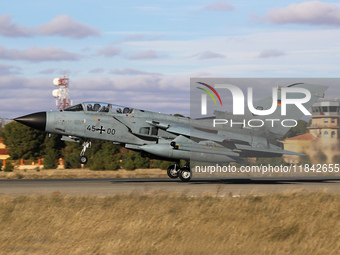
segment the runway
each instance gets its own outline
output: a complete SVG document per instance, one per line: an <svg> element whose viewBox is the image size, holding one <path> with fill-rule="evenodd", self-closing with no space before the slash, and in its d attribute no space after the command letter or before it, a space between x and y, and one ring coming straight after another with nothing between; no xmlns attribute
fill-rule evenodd
<svg viewBox="0 0 340 255"><path fill-rule="evenodd" d="M55 192L59 192L64 195L84 195L105 196L109 195L133 193L144 194L158 194L162 193L169 194L183 194L195 196L202 195L227 196L235 196L252 194L259 195L302 190L314 192L323 191L340 194L340 177L317 177L299 178L295 177L293 178L241 178L219 179L193 179L187 183L167 178L121 178L99 179L42 179L34 180L30 179L14 180L0 180L0 195L34 195L51 194Z"/></svg>

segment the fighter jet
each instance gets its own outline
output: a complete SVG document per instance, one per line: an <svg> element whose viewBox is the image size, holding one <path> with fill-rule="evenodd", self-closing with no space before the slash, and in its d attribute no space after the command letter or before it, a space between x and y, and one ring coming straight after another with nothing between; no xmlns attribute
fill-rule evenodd
<svg viewBox="0 0 340 255"><path fill-rule="evenodd" d="M214 111L215 116L198 119L192 119L153 112L108 103L94 102L84 102L59 111L53 111L39 112L16 118L15 120L30 127L50 133L60 134L62 140L76 142L83 140L83 148L80 154L79 161L84 165L88 160L85 154L86 150L91 147L91 139L107 140L131 150L140 152L142 156L177 162L167 168L167 173L170 178L179 178L183 181L189 181L192 176L190 165L190 160L202 162L221 163L233 162L244 163L243 157L280 157L284 154L297 155L305 155L285 150L282 143L277 141L292 127L283 121L300 119L304 114L292 105L287 105L287 113L284 117L280 113L280 103L272 114L265 116L253 115L248 109L243 116L236 116L230 113L221 111ZM318 85L300 83L287 86L307 89L311 94L310 100L303 105L308 110L316 100L322 96L327 87ZM253 104L256 109L269 109L273 103L272 95ZM291 98L300 98L298 94L293 94ZM180 165L180 159L185 160L186 164ZM237 124L231 127L232 121Z"/></svg>

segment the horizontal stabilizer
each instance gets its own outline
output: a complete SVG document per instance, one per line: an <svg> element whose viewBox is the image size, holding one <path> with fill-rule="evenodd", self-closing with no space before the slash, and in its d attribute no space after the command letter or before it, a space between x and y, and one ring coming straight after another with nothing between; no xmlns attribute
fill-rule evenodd
<svg viewBox="0 0 340 255"><path fill-rule="evenodd" d="M289 155L304 156L308 156L305 154L299 153L286 150L276 150L260 148L255 148L248 146L240 145L236 145L236 148L242 152L247 152L247 154L251 153L255 154L253 156L257 157L261 156L262 157L278 157L283 155L284 154Z"/></svg>

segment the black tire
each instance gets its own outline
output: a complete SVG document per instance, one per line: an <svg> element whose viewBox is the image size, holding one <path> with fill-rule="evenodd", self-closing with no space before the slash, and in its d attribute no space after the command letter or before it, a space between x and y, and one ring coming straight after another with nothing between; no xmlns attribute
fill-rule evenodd
<svg viewBox="0 0 340 255"><path fill-rule="evenodd" d="M86 164L88 162L88 158L85 156L80 156L79 158L79 162L82 164Z"/></svg>
<svg viewBox="0 0 340 255"><path fill-rule="evenodd" d="M167 174L171 179L175 179L178 178L179 174L179 168L176 164L176 168L175 170L175 165L170 165L172 166L169 166L167 170Z"/></svg>
<svg viewBox="0 0 340 255"><path fill-rule="evenodd" d="M187 182L190 181L191 177L191 172L189 168L185 167L186 168L182 168L179 172L179 177L183 182Z"/></svg>

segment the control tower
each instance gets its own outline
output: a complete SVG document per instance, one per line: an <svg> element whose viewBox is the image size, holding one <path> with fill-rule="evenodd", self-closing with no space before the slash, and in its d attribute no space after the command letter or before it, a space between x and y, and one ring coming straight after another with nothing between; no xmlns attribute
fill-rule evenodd
<svg viewBox="0 0 340 255"><path fill-rule="evenodd" d="M319 138L332 138L336 139L340 137L340 101L339 97L334 99L324 99L320 100L313 104L312 109L312 116L311 125L309 128L310 132L314 137Z"/></svg>
<svg viewBox="0 0 340 255"><path fill-rule="evenodd" d="M309 132L304 134L289 138L284 140L285 149L302 153L307 154L313 164L336 163L340 163L340 98L335 98L333 99L320 99L312 105L312 109L311 124L308 128ZM287 155L283 156L287 162L293 163L297 163L301 161L299 157Z"/></svg>

